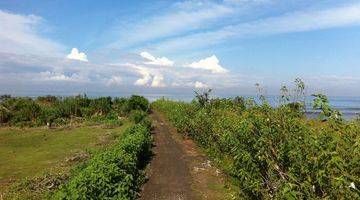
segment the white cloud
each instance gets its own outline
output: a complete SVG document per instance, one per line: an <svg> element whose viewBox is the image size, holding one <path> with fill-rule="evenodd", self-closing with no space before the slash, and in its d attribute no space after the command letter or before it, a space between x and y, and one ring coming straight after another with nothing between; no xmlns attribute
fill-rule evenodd
<svg viewBox="0 0 360 200"><path fill-rule="evenodd" d="M20 15L7 12L0 10L0 52L12 53L17 54L34 54L44 56L55 56L61 55L64 50L63 45L46 38L41 35L38 30L42 29L44 25L43 21L44 21L41 17L33 15Z"/></svg>
<svg viewBox="0 0 360 200"><path fill-rule="evenodd" d="M209 1L185 1L187 2L176 3L166 10L165 14L162 14L148 17L144 20L140 20L134 23L133 21L121 24L115 26L111 32L112 35L119 39L110 45L112 47L124 48L144 42L154 40L165 37L175 36L185 32L198 29L204 27L233 13L233 9L229 6L222 5L221 3L216 3Z"/></svg>
<svg viewBox="0 0 360 200"><path fill-rule="evenodd" d="M80 51L76 48L72 48L71 53L67 55L67 57L68 59L77 60L85 62L89 62L88 61L86 54L82 52L78 52Z"/></svg>
<svg viewBox="0 0 360 200"><path fill-rule="evenodd" d="M194 85L195 87L196 88L200 88L198 89L203 88L208 88L209 86L208 85L198 81L196 81Z"/></svg>
<svg viewBox="0 0 360 200"><path fill-rule="evenodd" d="M113 86L118 86L122 85L122 77L120 76L113 76L108 80L106 82L106 86L110 86L115 85Z"/></svg>
<svg viewBox="0 0 360 200"><path fill-rule="evenodd" d="M40 80L49 81L67 81L82 82L87 80L75 73L70 76L67 76L62 73L46 71L44 72L40 72L39 77L35 78L37 79L40 78Z"/></svg>
<svg viewBox="0 0 360 200"><path fill-rule="evenodd" d="M215 55L210 56L212 57L208 57L184 66L184 67L188 67L196 69L201 69L210 71L213 73L227 73L228 71L228 70L224 68L219 64L219 60L218 59Z"/></svg>
<svg viewBox="0 0 360 200"><path fill-rule="evenodd" d="M164 78L162 74L155 74L153 78L153 80L151 84L151 87L164 87L166 86L164 82Z"/></svg>
<svg viewBox="0 0 360 200"><path fill-rule="evenodd" d="M233 28L229 27L229 30L233 29L237 33L242 35L275 34L292 32L296 32L316 30L323 29L340 27L352 25L360 25L360 3L359 3L349 5L327 9L314 11L300 11L286 14L281 16L268 18L235 26Z"/></svg>
<svg viewBox="0 0 360 200"><path fill-rule="evenodd" d="M153 43L153 47L162 51L170 52L174 52L192 50L206 47L224 42L236 38L244 38L287 33L311 31L334 28L360 25L360 3L355 3L337 7L320 10L306 10L293 12L273 17L265 18L247 22L226 26L209 31L205 31L188 34L177 37L173 37L157 43Z"/></svg>
<svg viewBox="0 0 360 200"><path fill-rule="evenodd" d="M134 84L134 85L141 86L147 86L151 80L151 78L152 78L150 73L149 70L146 69L141 67L137 67L137 69L136 69L139 74L142 75L142 78L138 79Z"/></svg>
<svg viewBox="0 0 360 200"><path fill-rule="evenodd" d="M145 52L141 52L140 55L147 60L149 61L143 63L146 64L153 65L166 66L173 66L174 62L165 57L157 58L150 54L151 53Z"/></svg>
<svg viewBox="0 0 360 200"><path fill-rule="evenodd" d="M178 87L182 88L180 87L193 88L200 89L209 88L209 85L204 83L200 81L178 81L180 80L177 81L172 83L171 86L174 87Z"/></svg>
<svg viewBox="0 0 360 200"><path fill-rule="evenodd" d="M137 73L141 75L142 77L138 79L134 82L134 85L138 86L157 87L165 87L166 85L164 82L164 78L163 74L156 70L151 69L143 66L139 66L131 64L128 64L128 66L130 66L135 69Z"/></svg>

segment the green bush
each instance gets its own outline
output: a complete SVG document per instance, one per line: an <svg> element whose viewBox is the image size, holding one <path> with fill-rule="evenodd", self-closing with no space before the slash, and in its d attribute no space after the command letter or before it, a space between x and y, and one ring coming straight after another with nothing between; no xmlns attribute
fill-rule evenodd
<svg viewBox="0 0 360 200"><path fill-rule="evenodd" d="M145 119L147 115L148 114L141 110L134 110L130 112L129 119L136 123L139 123Z"/></svg>
<svg viewBox="0 0 360 200"><path fill-rule="evenodd" d="M124 98L120 98L116 97L117 98L114 98L113 102L113 106L114 112L115 110L118 114L118 115L122 116L126 116L128 113L127 108L128 110L127 105L128 99Z"/></svg>
<svg viewBox="0 0 360 200"><path fill-rule="evenodd" d="M2 123L6 123L10 120L11 116L11 114L8 109L0 105L0 124Z"/></svg>
<svg viewBox="0 0 360 200"><path fill-rule="evenodd" d="M118 118L118 114L114 111L109 112L106 116L106 119L111 120L117 120Z"/></svg>
<svg viewBox="0 0 360 200"><path fill-rule="evenodd" d="M49 105L53 104L58 101L58 98L55 96L48 95L46 96L41 96L37 97L37 101L44 104L51 104Z"/></svg>
<svg viewBox="0 0 360 200"><path fill-rule="evenodd" d="M26 124L32 122L34 122L39 115L40 117L41 111L41 107L35 102L32 99L28 98L18 98L16 99L10 98L1 103L11 114L10 113L11 118L9 120L11 124Z"/></svg>
<svg viewBox="0 0 360 200"><path fill-rule="evenodd" d="M106 116L112 109L112 102L111 97L102 97L100 98L99 98L91 100L89 107L90 107L92 112L91 113L92 115L96 114L97 115L102 115Z"/></svg>
<svg viewBox="0 0 360 200"><path fill-rule="evenodd" d="M140 187L143 183L145 179L144 174L142 170L145 166L150 155L152 140L148 127L139 124L127 129L116 145L103 152L99 153L94 156L84 165L75 172L77 172L65 185L61 186L59 191L55 193L52 199L129 199L136 199L139 193Z"/></svg>
<svg viewBox="0 0 360 200"><path fill-rule="evenodd" d="M35 100L30 98L18 97L12 97L8 95L0 96L0 124L3 124L17 126L28 126L63 125L69 122L81 122L84 118L88 123L93 122L97 124L105 123L106 126L117 126L123 123L117 118L120 116L126 116L133 110L141 110L146 112L149 106L148 100L140 96L133 96L129 98L120 98L102 97L93 99L89 99L86 95L81 95L70 97L61 97L49 96L39 97Z"/></svg>
<svg viewBox="0 0 360 200"><path fill-rule="evenodd" d="M229 99L206 100L202 105L195 101L190 103L176 102L162 99L151 104L155 109L164 113L180 132L189 136L208 151L213 158L219 161L224 171L234 179L240 190L239 199L266 199L270 198L279 199L360 199L360 124L352 123L341 120L332 120L333 112L323 104L315 104L319 107L325 108L326 112L324 115L328 121L306 119L301 108L293 104L287 104L274 108L265 103L261 105L252 104L245 109L242 102L238 109L232 105Z"/></svg>
<svg viewBox="0 0 360 200"><path fill-rule="evenodd" d="M76 99L74 98L66 98L62 101L56 102L54 105L55 113L56 111L56 116L59 118L67 118L76 117L80 117L82 116L81 112L81 108L77 103Z"/></svg>
<svg viewBox="0 0 360 200"><path fill-rule="evenodd" d="M147 112L149 107L149 101L145 98L141 96L133 95L128 99L125 110L129 113L130 111L135 110L141 110Z"/></svg>

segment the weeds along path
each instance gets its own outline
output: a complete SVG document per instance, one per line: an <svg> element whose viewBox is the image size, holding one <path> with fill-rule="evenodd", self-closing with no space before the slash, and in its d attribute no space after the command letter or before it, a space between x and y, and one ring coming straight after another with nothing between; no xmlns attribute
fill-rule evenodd
<svg viewBox="0 0 360 200"><path fill-rule="evenodd" d="M211 165L211 162L207 160L205 156L197 149L195 144L190 140L185 140L178 134L174 128L167 123L162 115L157 112L153 112L151 116L154 126L153 134L155 141L154 156L147 171L148 176L148 180L143 187L141 199L146 200L181 200L204 199L230 199L230 193L225 189L223 180L219 171Z"/></svg>

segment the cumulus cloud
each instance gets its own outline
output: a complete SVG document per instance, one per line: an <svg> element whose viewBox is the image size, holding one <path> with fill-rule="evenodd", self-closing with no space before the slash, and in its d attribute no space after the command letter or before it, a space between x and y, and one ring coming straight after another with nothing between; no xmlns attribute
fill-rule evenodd
<svg viewBox="0 0 360 200"><path fill-rule="evenodd" d="M162 74L155 74L152 81L151 86L152 87L164 87L166 86L164 82L164 78Z"/></svg>
<svg viewBox="0 0 360 200"><path fill-rule="evenodd" d="M80 51L76 48L72 48L71 53L67 55L67 57L68 59L77 60L85 62L88 62L87 55L83 52L78 52Z"/></svg>
<svg viewBox="0 0 360 200"><path fill-rule="evenodd" d="M157 58L150 54L151 53L145 52L140 53L140 56L144 58L149 61L143 63L146 64L153 65L166 66L173 66L174 62L165 57L161 57Z"/></svg>
<svg viewBox="0 0 360 200"><path fill-rule="evenodd" d="M63 45L44 37L40 34L38 30L45 26L41 17L33 15L20 15L12 13L7 12L0 10L0 52L12 53L17 54L34 54L44 56L48 56L61 55L64 49Z"/></svg>
<svg viewBox="0 0 360 200"><path fill-rule="evenodd" d="M141 67L136 67L136 71L143 77L135 81L134 85L141 86L147 86L151 80L152 78L150 73L149 70L146 69Z"/></svg>
<svg viewBox="0 0 360 200"><path fill-rule="evenodd" d="M128 65L131 66L137 71L137 73L141 75L142 77L138 79L134 82L134 85L138 86L157 87L165 87L166 85L164 82L164 76L159 71L155 71L151 69L142 66L132 65Z"/></svg>
<svg viewBox="0 0 360 200"><path fill-rule="evenodd" d="M179 65L174 64L173 67L156 67L146 64L142 60L138 61L134 60L129 62L125 64L117 64L123 66L131 71L136 72L136 76L141 76L134 80L133 84L137 86L150 87L165 87L170 86L170 87L199 88L204 88L209 87L208 84L212 85L213 84L218 86L227 85L228 82L223 80L225 76L228 77L228 70L222 67L219 63L219 61L216 56L210 56L210 57L197 61L185 66ZM143 56L152 59L149 55L143 53Z"/></svg>
<svg viewBox="0 0 360 200"><path fill-rule="evenodd" d="M112 76L111 78L106 81L106 86L118 86L122 85L122 77L120 76Z"/></svg>
<svg viewBox="0 0 360 200"><path fill-rule="evenodd" d="M214 55L208 57L184 66L184 67L188 67L196 69L201 69L210 71L213 73L219 73L219 74L223 73L227 73L228 71L228 70L222 67L219 63L219 62L218 58Z"/></svg>
<svg viewBox="0 0 360 200"><path fill-rule="evenodd" d="M198 81L196 81L194 85L194 87L199 89L204 88L208 88L209 86L208 85Z"/></svg>

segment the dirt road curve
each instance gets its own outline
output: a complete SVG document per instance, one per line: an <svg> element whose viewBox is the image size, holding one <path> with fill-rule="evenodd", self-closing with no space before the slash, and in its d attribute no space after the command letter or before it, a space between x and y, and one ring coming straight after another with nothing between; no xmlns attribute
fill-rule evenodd
<svg viewBox="0 0 360 200"><path fill-rule="evenodd" d="M155 129L154 127L153 135L155 140L154 155L147 172L149 180L144 184L141 199L146 200L181 200L204 199L228 199L230 198L228 190L224 188L224 184L219 171L211 165L211 164L201 152L197 148L195 144L190 140L183 140L175 130L174 128L168 125L163 116L156 112L151 115Z"/></svg>

